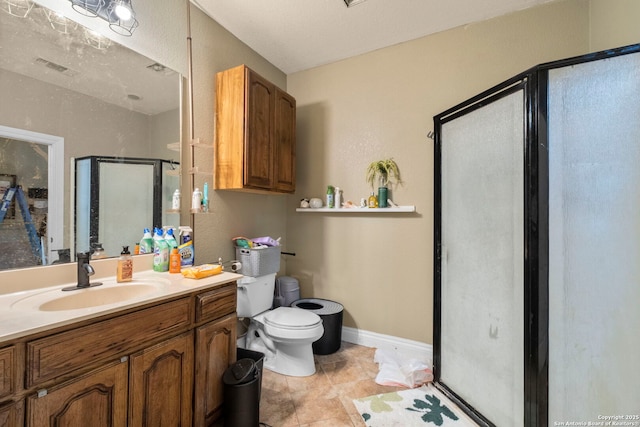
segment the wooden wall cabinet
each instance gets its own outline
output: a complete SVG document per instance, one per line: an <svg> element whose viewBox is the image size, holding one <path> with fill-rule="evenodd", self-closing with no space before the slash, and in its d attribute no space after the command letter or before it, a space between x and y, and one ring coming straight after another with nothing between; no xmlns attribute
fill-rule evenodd
<svg viewBox="0 0 640 427"><path fill-rule="evenodd" d="M295 193L296 117L296 102L294 98L244 65L236 67L216 74L216 130L214 150L214 159L215 171L214 188L263 193Z"/></svg>
<svg viewBox="0 0 640 427"><path fill-rule="evenodd" d="M0 427L88 426L97 427L153 426L158 425L204 426L212 424L220 415L223 402L222 376L226 368L236 360L236 282L229 282L213 289L197 292L166 302L155 303L97 320L69 326L50 334L41 333L33 337L25 337L0 350L0 366L5 373L0 381L0 412ZM13 379L24 379L24 387Z"/></svg>

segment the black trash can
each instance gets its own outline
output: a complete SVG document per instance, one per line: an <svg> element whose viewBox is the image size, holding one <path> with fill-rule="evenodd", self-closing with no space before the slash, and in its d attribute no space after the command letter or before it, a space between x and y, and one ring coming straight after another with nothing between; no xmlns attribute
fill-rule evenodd
<svg viewBox="0 0 640 427"><path fill-rule="evenodd" d="M306 299L301 299L293 302L291 306L311 311L320 316L323 322L324 332L321 338L312 344L313 353L319 355L326 355L334 353L340 349L343 317L343 306L339 303L330 300L315 298L310 298Z"/></svg>
<svg viewBox="0 0 640 427"><path fill-rule="evenodd" d="M250 352L255 354L243 353L250 350L239 349L238 353L249 357L240 358L233 364L226 369L223 375L224 391L224 427L255 427L259 426L259 418L261 378L261 367L264 354L257 352Z"/></svg>

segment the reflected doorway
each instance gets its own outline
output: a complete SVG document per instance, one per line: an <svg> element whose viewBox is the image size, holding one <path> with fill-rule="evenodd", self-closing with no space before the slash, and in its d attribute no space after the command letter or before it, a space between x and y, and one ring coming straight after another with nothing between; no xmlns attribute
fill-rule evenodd
<svg viewBox="0 0 640 427"><path fill-rule="evenodd" d="M23 268L46 264L50 264L58 258L55 250L63 247L63 204L64 138L0 125L0 186L20 186L23 191L39 245L39 251L34 251L29 238L29 231L24 222L17 200L13 200L10 210L11 214L6 216L0 226L0 269ZM1 191L0 197L4 196L5 191ZM39 252L38 257L33 252Z"/></svg>

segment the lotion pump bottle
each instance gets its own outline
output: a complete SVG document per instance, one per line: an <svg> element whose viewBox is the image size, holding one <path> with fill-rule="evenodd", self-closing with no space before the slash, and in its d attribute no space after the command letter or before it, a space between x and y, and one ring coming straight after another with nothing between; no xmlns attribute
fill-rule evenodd
<svg viewBox="0 0 640 427"><path fill-rule="evenodd" d="M132 280L133 270L133 260L128 248L128 246L124 246L117 264L117 279L117 283L128 282Z"/></svg>

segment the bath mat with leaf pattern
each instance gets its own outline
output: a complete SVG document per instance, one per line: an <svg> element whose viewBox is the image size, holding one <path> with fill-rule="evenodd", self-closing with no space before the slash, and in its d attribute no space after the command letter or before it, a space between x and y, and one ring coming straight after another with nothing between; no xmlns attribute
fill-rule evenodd
<svg viewBox="0 0 640 427"><path fill-rule="evenodd" d="M477 426L467 418L450 402L432 386L424 386L414 389L409 389L352 400L367 427L400 427L421 426L430 427L434 426L443 427L464 427Z"/></svg>

